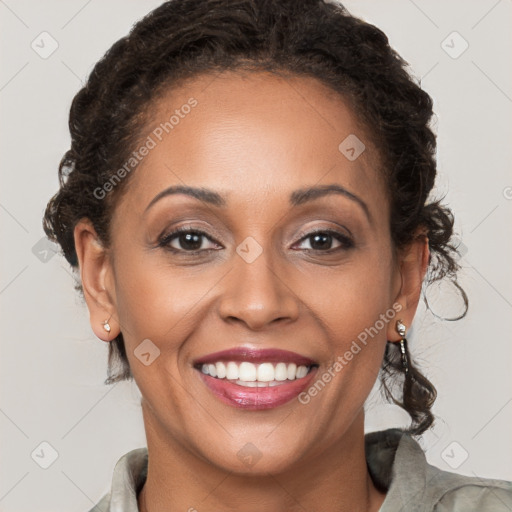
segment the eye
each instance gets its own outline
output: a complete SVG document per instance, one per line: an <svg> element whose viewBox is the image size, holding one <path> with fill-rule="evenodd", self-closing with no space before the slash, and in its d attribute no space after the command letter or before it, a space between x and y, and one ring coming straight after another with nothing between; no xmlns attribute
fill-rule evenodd
<svg viewBox="0 0 512 512"><path fill-rule="evenodd" d="M174 230L170 233L166 234L159 239L158 246L174 252L191 253L189 254L217 250L221 247L206 233L199 230L186 227L182 227ZM308 251L331 252L354 247L353 241L346 235L336 231L323 229L314 231L302 236L301 241L308 243L309 247L302 247L302 249ZM332 247L335 242L339 243L337 247ZM209 241L212 247L207 247Z"/></svg>
<svg viewBox="0 0 512 512"><path fill-rule="evenodd" d="M354 248L354 243L348 236L333 230L324 230L320 229L309 233L301 238L301 241L308 242L309 246L302 249L310 251L333 252L339 250ZM339 246L337 247L332 247L333 242L338 242Z"/></svg>
<svg viewBox="0 0 512 512"><path fill-rule="evenodd" d="M218 249L219 245L210 238L207 234L202 231L184 227L178 228L160 238L158 245L174 252L190 252L188 253L200 252ZM205 247L204 243L207 239L215 247Z"/></svg>

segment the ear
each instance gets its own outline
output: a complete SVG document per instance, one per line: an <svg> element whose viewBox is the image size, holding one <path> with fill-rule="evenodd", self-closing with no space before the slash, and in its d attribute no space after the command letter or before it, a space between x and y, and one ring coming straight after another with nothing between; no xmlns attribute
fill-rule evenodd
<svg viewBox="0 0 512 512"><path fill-rule="evenodd" d="M80 276L85 299L89 310L91 327L95 335L103 341L111 341L121 332L116 309L114 282L110 259L107 251L102 244L90 220L85 218L77 223L74 230L74 238L76 251L79 263ZM103 327L106 321L110 327L110 332Z"/></svg>
<svg viewBox="0 0 512 512"><path fill-rule="evenodd" d="M430 254L427 234L425 228L418 228L412 242L399 252L399 279L401 283L400 289L396 295L394 303L399 303L403 308L397 313L395 321L389 323L387 331L387 340L391 342L399 342L401 338L396 329L396 320L401 320L408 329L411 325L418 305L423 281L428 267Z"/></svg>

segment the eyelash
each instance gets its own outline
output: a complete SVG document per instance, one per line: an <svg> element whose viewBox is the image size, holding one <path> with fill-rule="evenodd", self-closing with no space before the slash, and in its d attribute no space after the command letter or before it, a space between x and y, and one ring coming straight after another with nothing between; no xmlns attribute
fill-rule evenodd
<svg viewBox="0 0 512 512"><path fill-rule="evenodd" d="M170 246L170 242L180 235L185 234L195 234L206 238L211 242L216 243L208 234L200 230L186 227L180 227L161 237L158 242L158 247L161 247L174 253L185 253L189 255L194 255L203 252L215 251L217 249L201 249L193 251L189 251L175 248ZM305 249L306 251L320 253L325 253L330 254L339 250L346 250L356 247L352 239L346 235L334 230L326 229L317 229L305 233L301 233L298 242L301 242L318 234L330 235L340 243L340 247L325 250L313 249Z"/></svg>

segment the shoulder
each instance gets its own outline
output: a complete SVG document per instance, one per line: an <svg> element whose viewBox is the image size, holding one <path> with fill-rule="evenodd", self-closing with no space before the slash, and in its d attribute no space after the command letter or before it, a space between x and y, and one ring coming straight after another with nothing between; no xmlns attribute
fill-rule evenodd
<svg viewBox="0 0 512 512"><path fill-rule="evenodd" d="M427 482L429 489L427 491L433 506L432 510L436 512L472 512L491 511L496 512L512 510L512 482L501 480L466 476L444 471L434 466L428 465L427 472Z"/></svg>
<svg viewBox="0 0 512 512"><path fill-rule="evenodd" d="M133 450L123 455L118 461L115 466L112 479L111 487L108 493L104 494L100 501L88 512L112 512L116 511L129 512L138 512L137 496L144 483L147 476L148 456L148 449L145 447Z"/></svg>
<svg viewBox="0 0 512 512"><path fill-rule="evenodd" d="M512 482L461 475L442 470L428 463L421 447L410 435L398 429L391 429L386 431L371 433L367 438L367 459L370 472L375 483L386 491L386 497L379 512L396 512L397 510L411 512L453 512L512 511Z"/></svg>

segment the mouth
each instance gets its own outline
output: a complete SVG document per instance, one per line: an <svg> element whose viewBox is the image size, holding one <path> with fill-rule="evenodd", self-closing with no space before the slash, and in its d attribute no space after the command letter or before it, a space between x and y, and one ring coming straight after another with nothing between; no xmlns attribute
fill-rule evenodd
<svg viewBox="0 0 512 512"><path fill-rule="evenodd" d="M203 382L215 396L223 402L238 408L256 410L273 408L288 402L299 395L310 383L319 365L311 359L296 353L277 349L265 349L255 350L247 348L237 348L208 355L195 361L194 366Z"/></svg>

